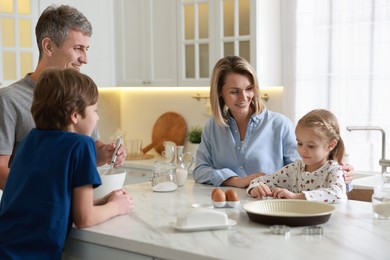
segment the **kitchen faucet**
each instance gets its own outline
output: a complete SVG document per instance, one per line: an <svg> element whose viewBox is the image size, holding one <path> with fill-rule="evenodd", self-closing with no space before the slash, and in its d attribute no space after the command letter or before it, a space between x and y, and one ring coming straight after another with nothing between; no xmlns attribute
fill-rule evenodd
<svg viewBox="0 0 390 260"><path fill-rule="evenodd" d="M385 157L385 143L386 145L385 139L386 141L385 133L384 129L380 127L372 126L347 126L347 130L350 131L360 130L371 131L380 131L382 134L382 157L379 161L379 164L382 168L382 173L386 172L387 167L390 167L390 160L386 160Z"/></svg>

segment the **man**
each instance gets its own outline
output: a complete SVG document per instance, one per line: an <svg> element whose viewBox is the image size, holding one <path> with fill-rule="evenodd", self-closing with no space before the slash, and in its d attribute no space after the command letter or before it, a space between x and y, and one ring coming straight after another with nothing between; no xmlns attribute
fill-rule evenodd
<svg viewBox="0 0 390 260"><path fill-rule="evenodd" d="M0 90L0 189L4 189L5 184L11 162L18 145L23 137L35 126L30 110L33 97L33 93L36 81L43 70L49 67L70 68L80 71L82 65L87 64L87 53L89 46L89 40L92 34L92 27L90 23L84 15L76 9L69 6L63 5L58 7L50 6L44 10L40 17L36 26L36 35L39 52L39 62L34 72L28 74L22 79L7 87ZM103 165L110 161L113 152L115 148L115 144L104 144L99 141L99 135L96 128L92 136L95 141L97 153L97 161L98 165ZM114 167L119 167L126 158L126 152L123 146L117 151L117 160Z"/></svg>

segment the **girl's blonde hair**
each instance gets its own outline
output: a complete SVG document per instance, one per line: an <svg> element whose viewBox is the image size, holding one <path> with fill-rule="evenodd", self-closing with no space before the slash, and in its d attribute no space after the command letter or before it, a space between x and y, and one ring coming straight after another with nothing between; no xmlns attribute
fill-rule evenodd
<svg viewBox="0 0 390 260"><path fill-rule="evenodd" d="M224 58L221 58L215 65L213 71L211 79L210 92L210 100L212 113L217 123L222 126L228 127L227 120L228 122L228 113L225 112L225 103L222 96L222 89L225 83L226 76L230 73L235 73L243 75L247 77L253 86L254 96L251 105L257 115L264 110L264 105L261 100L259 86L258 81L256 77L256 73L252 66L244 59L240 57L236 56L228 56Z"/></svg>
<svg viewBox="0 0 390 260"><path fill-rule="evenodd" d="M340 163L344 155L345 148L344 143L340 135L340 133L338 121L335 115L329 111L324 109L319 109L311 111L301 118L298 122L297 127L308 127L312 128L315 133L323 140L328 143L336 139L337 144L329 154L328 160L335 160Z"/></svg>

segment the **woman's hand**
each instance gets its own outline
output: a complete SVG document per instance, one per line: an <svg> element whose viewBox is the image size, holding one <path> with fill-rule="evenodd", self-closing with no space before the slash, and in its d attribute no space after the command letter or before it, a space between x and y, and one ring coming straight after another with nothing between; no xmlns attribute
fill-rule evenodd
<svg viewBox="0 0 390 260"><path fill-rule="evenodd" d="M239 177L237 176L229 178L222 183L223 186L229 186L241 188L245 188L248 187L252 179L266 175L263 173L255 173L257 174L252 174L248 176L243 177Z"/></svg>
<svg viewBox="0 0 390 260"><path fill-rule="evenodd" d="M353 166L349 164L344 164L346 165L342 165L341 168L344 172L344 179L346 184L348 184L352 182L355 172L354 174L354 168Z"/></svg>

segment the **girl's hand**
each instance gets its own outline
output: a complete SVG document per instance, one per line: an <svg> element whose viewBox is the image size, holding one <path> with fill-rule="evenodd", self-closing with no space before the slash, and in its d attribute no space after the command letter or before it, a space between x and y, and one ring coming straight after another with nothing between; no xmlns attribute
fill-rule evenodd
<svg viewBox="0 0 390 260"><path fill-rule="evenodd" d="M261 198L266 196L270 196L271 195L271 191L268 186L262 183L259 184L259 185L255 187L250 191L250 195L255 198Z"/></svg>
<svg viewBox="0 0 390 260"><path fill-rule="evenodd" d="M283 199L305 199L305 197L303 193L295 193L283 188L276 188L272 191L272 195L274 198Z"/></svg>
<svg viewBox="0 0 390 260"><path fill-rule="evenodd" d="M274 198L283 199L294 199L295 197L295 193L291 192L286 189L282 188L276 188L272 191L272 195Z"/></svg>

